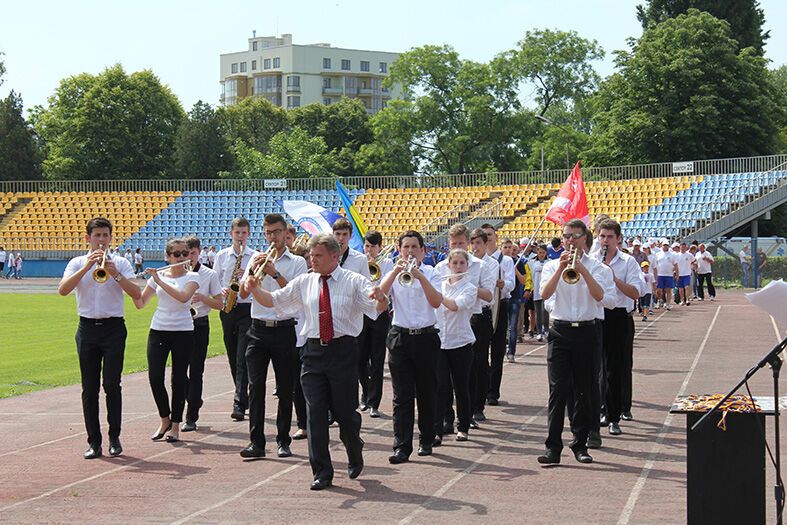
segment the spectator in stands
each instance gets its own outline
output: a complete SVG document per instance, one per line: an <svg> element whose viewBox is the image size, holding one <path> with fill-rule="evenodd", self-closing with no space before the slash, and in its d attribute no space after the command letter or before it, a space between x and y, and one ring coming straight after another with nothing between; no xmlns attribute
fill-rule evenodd
<svg viewBox="0 0 787 525"><path fill-rule="evenodd" d="M767 255L763 251L761 247L757 247L757 255L756 259L757 263L757 287L761 287L762 285L763 274L767 260Z"/></svg>
<svg viewBox="0 0 787 525"><path fill-rule="evenodd" d="M748 252L750 247L748 245L744 245L738 255L741 266L741 284L743 288L749 287L751 268L752 259Z"/></svg>
<svg viewBox="0 0 787 525"><path fill-rule="evenodd" d="M680 302L685 306L690 305L691 276L695 261L694 257L688 250L688 245L683 241L679 246L679 250L676 259L678 267L678 274L677 287L679 292Z"/></svg>
<svg viewBox="0 0 787 525"><path fill-rule="evenodd" d="M140 248L138 247L135 252L134 257L134 262L135 272L138 276L142 275L143 271L143 265L144 259Z"/></svg>
<svg viewBox="0 0 787 525"><path fill-rule="evenodd" d="M16 255L12 248L8 254L7 258L7 262L8 270L5 275L5 279L10 279L13 273L14 277L16 273L16 264L15 266Z"/></svg>
<svg viewBox="0 0 787 525"><path fill-rule="evenodd" d="M646 260L640 263L640 265L645 283L645 293L639 298L639 304L641 309L642 321L647 321L649 315L651 315L651 305L653 281L653 276L650 272L650 263Z"/></svg>
<svg viewBox="0 0 787 525"><path fill-rule="evenodd" d="M15 278L18 279L22 279L21 274L23 261L21 252L17 252L15 262Z"/></svg>
<svg viewBox="0 0 787 525"><path fill-rule="evenodd" d="M707 282L708 291L711 301L715 301L715 289L712 282L712 266L714 259L712 255L706 251L706 247L705 244L700 244L695 259L697 265L698 287L698 295L700 301L704 301L704 283Z"/></svg>
<svg viewBox="0 0 787 525"><path fill-rule="evenodd" d="M132 268L134 264L134 256L131 250L131 248L127 248L124 254L124 258L128 261L131 266Z"/></svg>
<svg viewBox="0 0 787 525"><path fill-rule="evenodd" d="M215 246L211 246L207 254L207 261L206 266L210 267L208 268L213 268L214 263L216 256L216 250Z"/></svg>
<svg viewBox="0 0 787 525"><path fill-rule="evenodd" d="M7 254L4 248L5 247L0 246L0 275L5 275L4 272L4 268L7 257Z"/></svg>
<svg viewBox="0 0 787 525"><path fill-rule="evenodd" d="M547 249L547 256L549 260L559 259L561 255L565 249L562 245L562 241L559 237L554 237L551 241L550 245Z"/></svg>

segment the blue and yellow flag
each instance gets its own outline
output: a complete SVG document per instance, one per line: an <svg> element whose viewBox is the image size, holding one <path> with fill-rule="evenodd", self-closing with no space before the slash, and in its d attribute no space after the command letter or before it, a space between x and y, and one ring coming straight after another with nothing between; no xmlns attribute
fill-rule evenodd
<svg viewBox="0 0 787 525"><path fill-rule="evenodd" d="M343 185L337 179L336 184L336 188L343 205L347 218L353 226L353 233L350 242L350 247L355 250L363 253L364 237L367 231L367 228L360 214L355 207L349 195Z"/></svg>

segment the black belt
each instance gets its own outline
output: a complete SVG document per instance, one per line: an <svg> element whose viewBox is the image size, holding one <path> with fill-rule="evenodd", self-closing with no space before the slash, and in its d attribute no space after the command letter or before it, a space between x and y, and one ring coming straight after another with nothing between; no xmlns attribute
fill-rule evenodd
<svg viewBox="0 0 787 525"><path fill-rule="evenodd" d="M392 330L403 334L412 336L421 335L427 334L438 333L438 329L436 329L434 325L422 328L414 329L405 328L393 325L391 328Z"/></svg>
<svg viewBox="0 0 787 525"><path fill-rule="evenodd" d="M98 319L84 317L80 316L80 323L96 326L101 326L107 324L122 323L125 319L122 317L96 318Z"/></svg>
<svg viewBox="0 0 787 525"><path fill-rule="evenodd" d="M263 327L270 328L292 326L296 325L296 319L274 320L270 320L252 319L252 325L257 328Z"/></svg>
<svg viewBox="0 0 787 525"><path fill-rule="evenodd" d="M353 339L353 337L348 335L344 336L336 337L331 340L331 341L327 343L323 343L320 338L308 338L307 343L317 344L317 345L325 347L340 343L345 341L349 339Z"/></svg>
<svg viewBox="0 0 787 525"><path fill-rule="evenodd" d="M595 326L597 322L596 320L584 321L579 321L575 322L559 320L555 319L552 324L556 327L566 327L577 328L582 327Z"/></svg>

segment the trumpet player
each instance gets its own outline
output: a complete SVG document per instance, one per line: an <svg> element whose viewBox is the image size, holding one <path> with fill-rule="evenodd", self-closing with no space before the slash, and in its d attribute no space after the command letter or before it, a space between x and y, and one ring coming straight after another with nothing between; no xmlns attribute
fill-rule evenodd
<svg viewBox="0 0 787 525"><path fill-rule="evenodd" d="M598 416L591 411L591 396L593 377L593 350L598 344L599 333L596 320L601 306L606 306L614 301L615 295L611 271L599 261L586 254L588 230L583 220L575 219L564 224L563 239L568 249L557 259L548 262L542 270L540 292L552 320L552 326L548 338L547 370L549 379L548 430L545 453L537 458L539 463L547 465L559 463L563 444L561 437L564 425L566 399L570 392L574 392L574 407L571 428L574 438L570 446L578 462L591 464L592 458L587 451L587 441L593 418Z"/></svg>
<svg viewBox="0 0 787 525"><path fill-rule="evenodd" d="M88 448L84 453L84 459L94 459L102 456L102 438L99 417L99 394L103 376L103 385L106 398L107 419L109 423L109 452L112 457L122 454L122 448L119 438L121 427L121 377L127 332L125 326L123 292L135 300L141 296L138 286L132 281L134 273L130 263L122 257L110 257L105 251L112 241L113 225L107 218L97 217L87 223L85 239L90 248L88 254L70 259L58 288L59 295L65 296L75 290L79 322L75 337L80 368L82 389L82 409L87 434ZM109 279L102 283L97 282L92 276L94 268L102 262Z"/></svg>
<svg viewBox="0 0 787 525"><path fill-rule="evenodd" d="M418 404L419 456L431 455L435 434L434 428L437 390L437 365L440 348L440 340L436 326L436 309L442 304L441 285L435 278L434 268L420 264L425 254L423 237L417 231L409 230L398 238L399 260L394 268L380 283L381 291L386 294L390 293L393 303L393 320L386 342L389 353L389 365L393 389L393 428L394 432L393 453L389 458L390 464L400 464L408 461L413 449L413 432L416 399Z"/></svg>
<svg viewBox="0 0 787 525"><path fill-rule="evenodd" d="M599 224L598 233L599 248L598 259L611 270L615 287L613 303L605 308L603 326L603 351L607 385L605 403L609 432L612 436L622 434L619 424L622 412L626 412L626 419L630 418L633 353L634 322L632 316L635 306L634 301L644 294L646 285L639 266L635 258L619 250L618 246L622 239L620 223L612 219L606 219Z"/></svg>
<svg viewBox="0 0 787 525"><path fill-rule="evenodd" d="M193 272L197 273L199 286L192 298L192 304L194 327L194 346L190 355L187 378L187 409L184 423L181 430L185 432L195 431L200 409L202 405L203 376L210 334L209 316L211 309L221 310L223 303L223 296L217 274L203 263L202 247L199 239L195 237L190 237L185 239Z"/></svg>
<svg viewBox="0 0 787 525"><path fill-rule="evenodd" d="M242 299L238 297L235 306L228 312L224 309L219 313L223 332L223 340L235 389L231 418L236 421L245 420L245 412L248 405L248 380L245 354L248 343L247 333L251 324L250 310L251 306L251 298ZM229 234L232 242L230 246L219 251L216 256L214 265L226 302L231 294L230 286L238 283L254 254L247 244L250 234L250 222L246 219L240 216L232 221Z"/></svg>
<svg viewBox="0 0 787 525"><path fill-rule="evenodd" d="M385 341L390 325L390 316L387 310L374 319L364 316L364 327L358 340L359 351L358 372L361 392L360 403L361 411L369 410L369 416L373 418L380 417L379 407L381 402L383 386L383 375L386 350ZM364 239L364 251L368 259L368 266L374 264L378 269L378 281L392 271L394 265L392 259L387 256L380 258L382 243L382 235L378 231L368 230Z"/></svg>
<svg viewBox="0 0 787 525"><path fill-rule="evenodd" d="M256 254L243 276L240 298L251 297L251 327L248 333L248 344L245 357L248 368L249 392L249 414L250 444L239 453L243 458L260 458L266 456L264 431L266 382L269 364L272 362L276 383L282 387L277 389L278 402L276 422L277 428L277 457L288 457L292 455L290 430L293 406L293 392L291 388L295 366L294 356L296 345L296 320L293 315L281 313L262 304L263 290L271 292L284 288L293 278L308 272L304 258L291 254L285 242L287 224L282 215L273 213L265 216L263 224L265 236L269 244L268 252Z"/></svg>

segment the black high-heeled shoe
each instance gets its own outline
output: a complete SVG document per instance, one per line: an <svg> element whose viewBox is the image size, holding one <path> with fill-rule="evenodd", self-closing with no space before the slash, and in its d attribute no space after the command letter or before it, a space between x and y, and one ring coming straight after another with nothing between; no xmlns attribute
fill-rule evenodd
<svg viewBox="0 0 787 525"><path fill-rule="evenodd" d="M168 432L172 427L172 423L170 420L169 426L162 431L151 436L151 440L156 441L157 441L163 438L167 431Z"/></svg>

